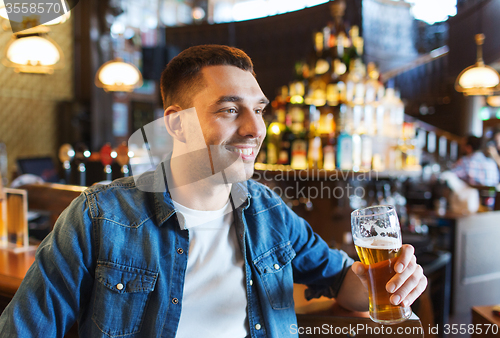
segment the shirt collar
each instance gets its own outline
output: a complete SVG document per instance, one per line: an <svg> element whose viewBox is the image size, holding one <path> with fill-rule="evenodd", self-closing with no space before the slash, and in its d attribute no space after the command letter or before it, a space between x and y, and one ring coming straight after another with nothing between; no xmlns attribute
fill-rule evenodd
<svg viewBox="0 0 500 338"><path fill-rule="evenodd" d="M153 192L155 207L157 224L160 226L165 222L176 212L168 187L166 172L167 168L169 168L169 161L162 161L157 167L153 173L149 172L149 176L145 176L144 183L147 187L148 191ZM230 197L233 209L238 209L241 207L245 209L249 208L251 196L248 190L248 185L247 181L232 184L232 187Z"/></svg>

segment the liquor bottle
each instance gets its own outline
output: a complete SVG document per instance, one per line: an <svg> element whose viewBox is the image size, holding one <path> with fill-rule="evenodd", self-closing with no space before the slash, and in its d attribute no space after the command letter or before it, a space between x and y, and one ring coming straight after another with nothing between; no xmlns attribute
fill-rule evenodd
<svg viewBox="0 0 500 338"><path fill-rule="evenodd" d="M311 138L309 142L308 163L308 167L312 169L321 169L323 166L323 155L322 142L320 137L318 136L314 136L316 137Z"/></svg>
<svg viewBox="0 0 500 338"><path fill-rule="evenodd" d="M291 160L291 146L295 138L295 136L291 129L292 122L292 118L290 114L285 115L285 126L284 130L282 134L279 154L277 162L279 164L285 165L289 165Z"/></svg>
<svg viewBox="0 0 500 338"><path fill-rule="evenodd" d="M336 158L337 162L337 167L342 170L351 170L353 166L353 139L351 134L352 126L352 109L345 104L342 104L340 108L339 119L338 125L340 133L337 140L337 154Z"/></svg>
<svg viewBox="0 0 500 338"><path fill-rule="evenodd" d="M359 171L360 167L361 167L362 151L361 137L359 134L355 133L351 136L352 144L352 170L356 172Z"/></svg>
<svg viewBox="0 0 500 338"><path fill-rule="evenodd" d="M353 139L351 135L345 131L342 131L338 137L337 146L337 167L342 170L351 170L353 166Z"/></svg>
<svg viewBox="0 0 500 338"><path fill-rule="evenodd" d="M354 152L353 156L356 158L356 156L360 156L359 161L355 161L354 166L359 162L359 166L361 170L370 170L372 165L373 145L372 136L374 131L373 120L373 107L370 105L365 105L363 106L359 105L354 107L353 112L354 129L360 137L360 150ZM358 153L360 155L354 155L354 154Z"/></svg>
<svg viewBox="0 0 500 338"><path fill-rule="evenodd" d="M326 170L334 170L335 168L335 154L333 145L326 145L323 150L324 157L324 161L323 168Z"/></svg>
<svg viewBox="0 0 500 338"><path fill-rule="evenodd" d="M382 83L378 80L380 75L374 63L370 61L367 66L366 76L365 81L365 104L374 104L377 99L377 94L380 87L384 88L383 87Z"/></svg>
<svg viewBox="0 0 500 338"><path fill-rule="evenodd" d="M363 134L362 136L361 134L361 169L364 170L370 170L372 165L373 150L372 147L373 145L371 136L367 134Z"/></svg>
<svg viewBox="0 0 500 338"><path fill-rule="evenodd" d="M305 85L304 81L296 81L291 84L289 88L290 104L303 104L304 102L305 89Z"/></svg>
<svg viewBox="0 0 500 338"><path fill-rule="evenodd" d="M275 113L275 121L270 124L267 131L267 164L277 164L279 156L281 141L282 134L285 128L284 124L285 116L285 109L279 108Z"/></svg>
<svg viewBox="0 0 500 338"><path fill-rule="evenodd" d="M323 159L322 142L320 136L319 122L320 118L320 114L319 110L315 107L311 105L309 121L310 121L308 139L309 137L308 162L308 167L312 169L320 169L323 163Z"/></svg>

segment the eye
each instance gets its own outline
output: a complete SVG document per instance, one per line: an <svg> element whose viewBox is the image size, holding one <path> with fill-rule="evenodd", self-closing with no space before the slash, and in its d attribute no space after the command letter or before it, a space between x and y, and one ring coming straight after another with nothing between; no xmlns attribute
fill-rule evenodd
<svg viewBox="0 0 500 338"><path fill-rule="evenodd" d="M255 110L255 114L256 113L260 115L264 114L266 110L264 109L266 108L259 108Z"/></svg>
<svg viewBox="0 0 500 338"><path fill-rule="evenodd" d="M220 112L224 113L235 114L237 113L237 110L234 108L227 108L220 111Z"/></svg>

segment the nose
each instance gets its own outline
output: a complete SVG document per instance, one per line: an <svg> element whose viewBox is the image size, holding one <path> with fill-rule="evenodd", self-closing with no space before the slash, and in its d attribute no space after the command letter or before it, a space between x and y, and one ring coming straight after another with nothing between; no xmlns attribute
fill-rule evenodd
<svg viewBox="0 0 500 338"><path fill-rule="evenodd" d="M245 109L245 113L240 115L240 119L241 119L238 131L239 135L246 138L250 138L261 139L265 134L266 129L264 121L261 114L258 114L253 111L249 109Z"/></svg>

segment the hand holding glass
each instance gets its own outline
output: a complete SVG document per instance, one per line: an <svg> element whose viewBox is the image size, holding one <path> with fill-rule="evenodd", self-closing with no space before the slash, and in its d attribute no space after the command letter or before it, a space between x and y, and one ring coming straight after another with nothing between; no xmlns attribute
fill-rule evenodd
<svg viewBox="0 0 500 338"><path fill-rule="evenodd" d="M386 285L391 278L395 275L394 266L401 252L402 242L399 222L394 206L375 206L367 208L359 209L352 212L351 217L351 225L353 238L356 250L360 259L368 273L369 311L371 319L375 322L383 324L392 324L399 323L407 319L411 314L411 308L400 305L393 305L390 301L391 294L386 291Z"/></svg>

